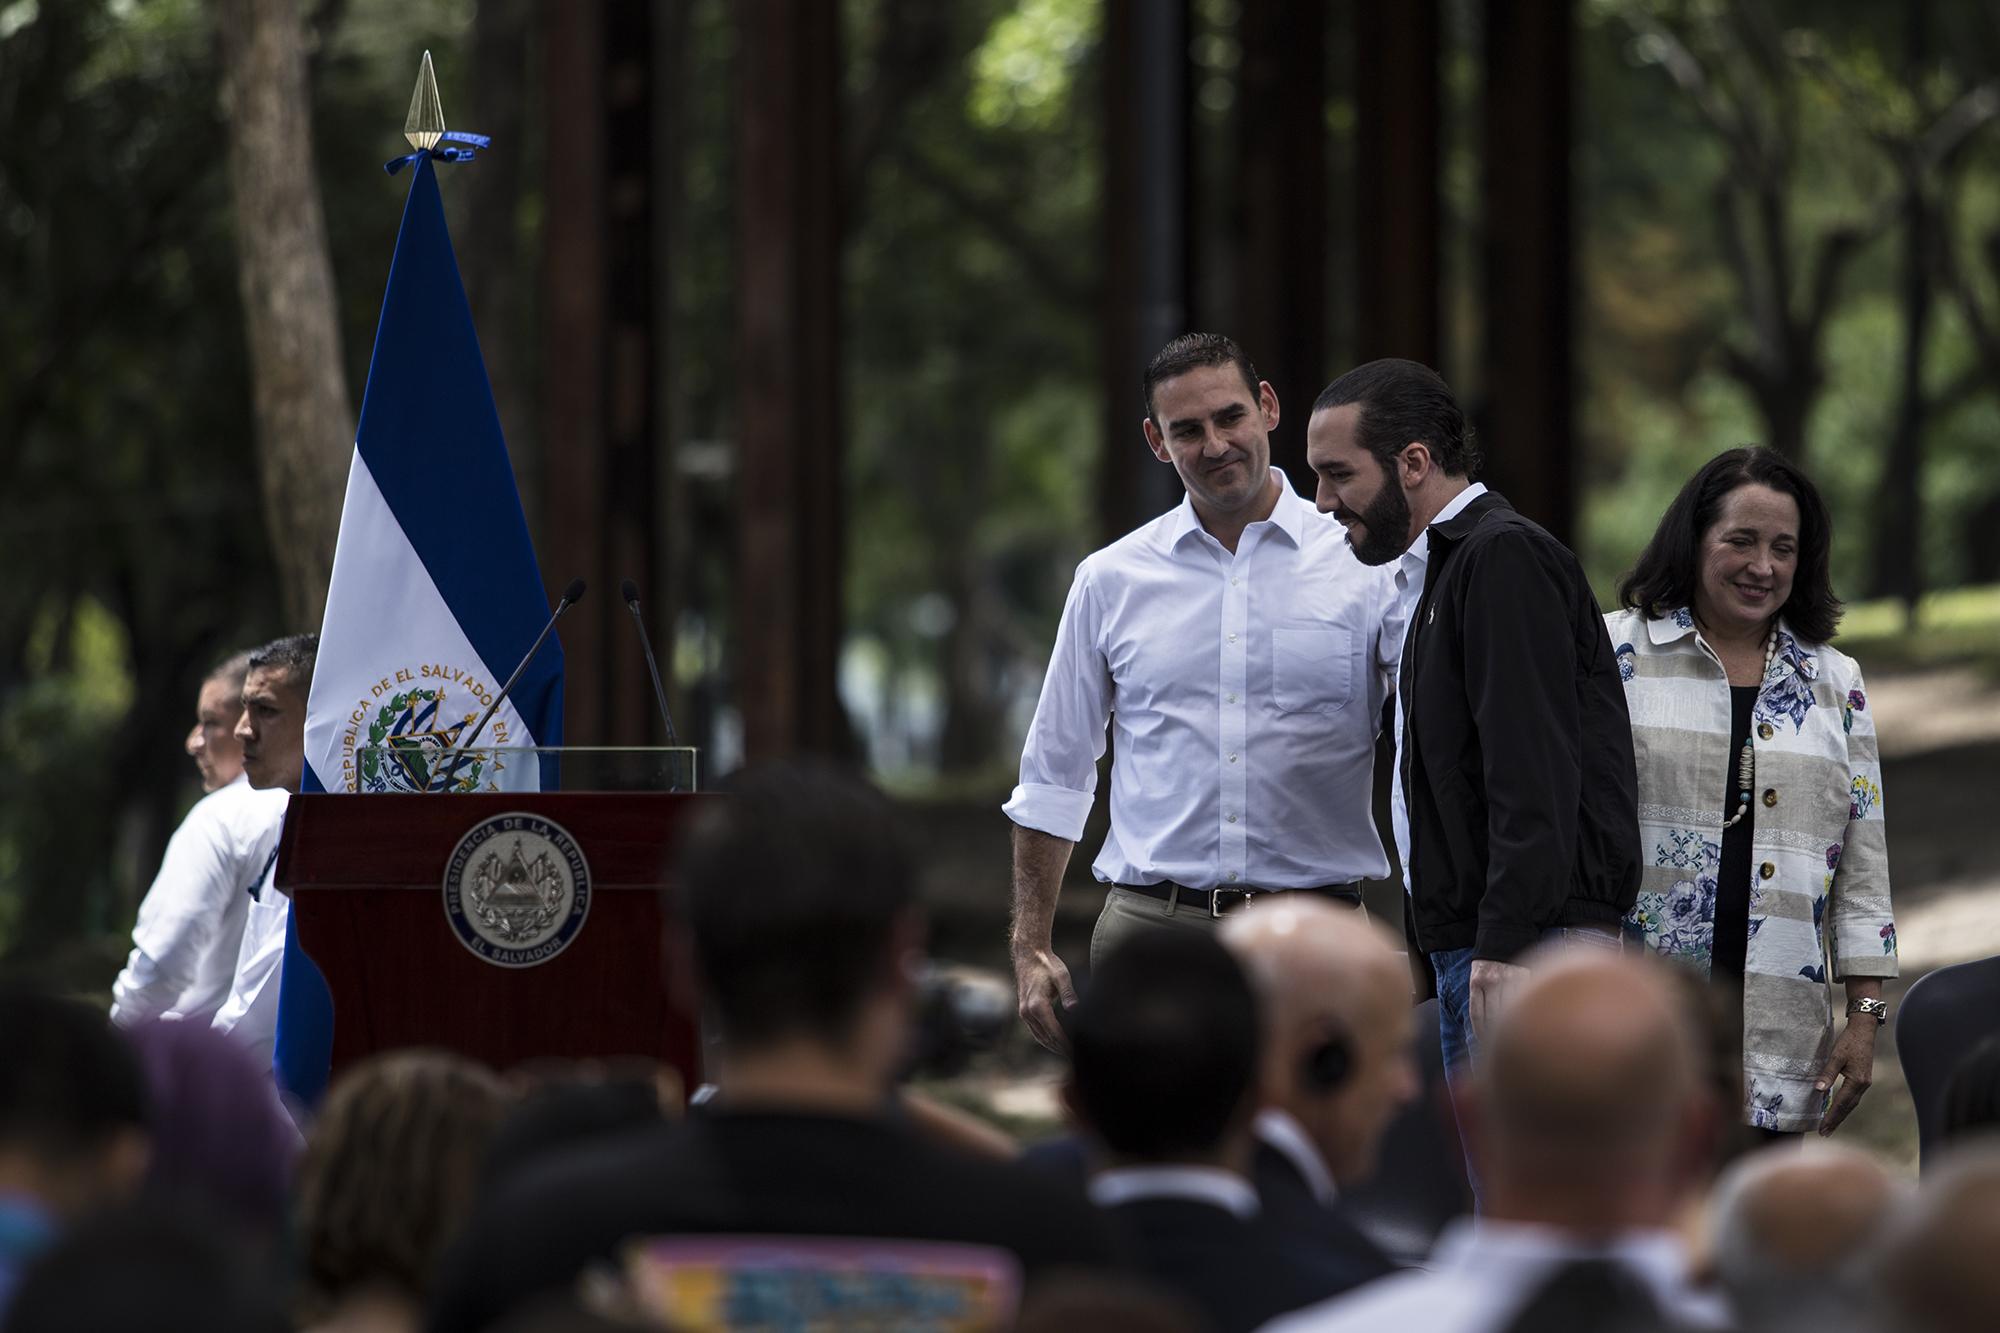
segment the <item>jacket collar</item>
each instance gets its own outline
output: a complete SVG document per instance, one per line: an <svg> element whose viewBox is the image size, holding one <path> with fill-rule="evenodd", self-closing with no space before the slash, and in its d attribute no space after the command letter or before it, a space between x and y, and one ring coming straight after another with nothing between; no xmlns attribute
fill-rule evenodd
<svg viewBox="0 0 2000 1333"><path fill-rule="evenodd" d="M1809 681L1817 678L1819 673L1816 653L1807 647L1781 615L1778 620L1776 649L1766 684L1781 681L1795 674ZM1683 646L1687 651L1696 651L1698 631L1690 608L1681 607L1664 616L1648 616L1647 637L1655 647Z"/></svg>
<svg viewBox="0 0 2000 1333"><path fill-rule="evenodd" d="M1512 507L1499 493L1489 490L1477 497L1451 518L1431 524L1428 529L1434 547L1440 539L1447 545L1455 544L1469 534L1487 514L1499 510L1512 511Z"/></svg>

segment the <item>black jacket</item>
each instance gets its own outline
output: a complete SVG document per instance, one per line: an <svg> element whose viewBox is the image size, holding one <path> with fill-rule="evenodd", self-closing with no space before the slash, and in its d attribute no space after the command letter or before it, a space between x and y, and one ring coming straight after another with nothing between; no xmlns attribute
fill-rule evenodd
<svg viewBox="0 0 2000 1333"><path fill-rule="evenodd" d="M1509 961L1554 927L1617 923L1634 903L1640 878L1634 753L1624 691L1599 608L1573 553L1496 494L1487 493L1449 520L1432 526L1424 589L1405 640L1399 696L1405 719L1403 780L1409 815L1411 907L1416 943L1425 953L1473 946L1475 958Z"/></svg>

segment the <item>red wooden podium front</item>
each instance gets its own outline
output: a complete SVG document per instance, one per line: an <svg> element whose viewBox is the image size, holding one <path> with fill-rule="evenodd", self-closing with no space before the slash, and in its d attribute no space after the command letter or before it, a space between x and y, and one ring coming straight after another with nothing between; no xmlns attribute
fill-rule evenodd
<svg viewBox="0 0 2000 1333"><path fill-rule="evenodd" d="M662 898L666 863L680 820L704 797L665 793L502 793L454 795L299 794L291 799L280 844L276 881L291 892L300 946L325 975L334 1005L332 1073L372 1053L407 1046L442 1046L502 1070L536 1058L649 1056L674 1066L691 1089L700 1081L697 1027L670 999ZM589 869L590 903L584 921L563 951L539 965L508 968L486 961L460 940L446 911L444 885L447 864L464 834L490 818L522 812L558 824L575 840Z"/></svg>

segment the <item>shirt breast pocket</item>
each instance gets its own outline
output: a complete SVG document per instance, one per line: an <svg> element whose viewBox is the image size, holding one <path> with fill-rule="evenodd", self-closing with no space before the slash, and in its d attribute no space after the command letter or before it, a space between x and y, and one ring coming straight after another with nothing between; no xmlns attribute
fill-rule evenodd
<svg viewBox="0 0 2000 1333"><path fill-rule="evenodd" d="M1284 713L1333 713L1344 707L1354 694L1354 635L1348 630L1329 628L1278 628L1273 629L1272 692L1275 708Z"/></svg>

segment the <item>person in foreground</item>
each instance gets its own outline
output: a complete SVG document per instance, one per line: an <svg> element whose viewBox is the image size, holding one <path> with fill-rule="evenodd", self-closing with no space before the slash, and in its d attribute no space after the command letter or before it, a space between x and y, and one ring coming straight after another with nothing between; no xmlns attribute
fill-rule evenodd
<svg viewBox="0 0 2000 1333"><path fill-rule="evenodd" d="M1623 692L1596 601L1574 554L1476 480L1482 457L1451 390L1435 372L1413 361L1370 362L1337 378L1318 396L1308 428L1308 460L1318 477L1318 508L1336 514L1363 564L1395 564L1409 628L1400 654L1398 764L1407 825L1406 865L1414 939L1436 971L1443 1059L1449 1072L1466 1063L1482 1030L1524 977L1517 957L1547 938L1617 946L1618 926L1637 893L1639 873L1631 731Z"/></svg>
<svg viewBox="0 0 2000 1333"><path fill-rule="evenodd" d="M1484 1186L1482 1218L1454 1223L1440 1239L1427 1271L1398 1274L1272 1325L1283 1333L1338 1333L1378 1329L1481 1333L1507 1328L1525 1306L1575 1284L1638 1325L1661 1318L1699 1327L1722 1327L1724 1310L1690 1286L1686 1254L1668 1224L1705 1172L1712 1130L1689 1030L1669 981L1648 961L1595 951L1573 951L1541 961L1491 1025L1481 1058L1457 1087L1461 1119Z"/></svg>
<svg viewBox="0 0 2000 1333"><path fill-rule="evenodd" d="M1052 948L1052 924L1065 868L1090 812L1108 728L1113 736L1108 835L1091 871L1110 886L1091 941L1093 963L1127 935L1152 928L1213 932L1220 914L1272 890L1311 893L1360 906L1358 882L1388 873L1370 805L1376 733L1398 640L1384 629L1393 592L1386 574L1358 563L1337 526L1315 512L1270 462L1270 433L1279 423L1278 396L1235 343L1216 334L1187 334L1163 347L1145 371L1143 433L1156 459L1173 468L1187 494L1181 504L1081 562L1070 590L1006 814L1013 826L1013 918L1010 942L1022 1018L1044 1047L1062 1049L1059 1009L1075 1000L1069 969Z"/></svg>
<svg viewBox="0 0 2000 1333"><path fill-rule="evenodd" d="M680 893L673 944L691 944L691 965L721 1040L715 1066L716 1096L684 1124L649 1128L551 1155L497 1184L444 1264L429 1325L440 1333L475 1330L542 1295L569 1295L586 1270L614 1269L635 1292L647 1289L659 1265L697 1265L718 1299L766 1300L774 1326L808 1314L901 1318L897 1308L825 1310L810 1303L842 1287L813 1268L841 1264L832 1240L865 1237L872 1260L913 1274L909 1284L871 1287L877 1295L924 1297L935 1282L988 1303L996 1323L1011 1316L1020 1286L1064 1265L1115 1267L1110 1228L1080 1195L1002 1165L938 1148L890 1112L892 1090L910 1045L912 1001L923 955L914 861L886 799L862 782L803 764L748 773L692 818L670 879ZM764 1237L746 1256L721 1238ZM769 1278L771 1253L786 1253L782 1280ZM697 1325L712 1312L668 1311Z"/></svg>
<svg viewBox="0 0 2000 1333"><path fill-rule="evenodd" d="M1653 951L1704 973L1741 1003L1746 1121L1768 1133L1834 1132L1870 1085L1878 1027L1886 1018L1882 981L1897 974L1896 933L1891 909L1881 777L1873 717L1859 667L1829 644L1842 610L1830 584L1830 519L1816 488L1798 467L1768 449L1738 448L1712 458L1682 487L1619 593L1623 608L1606 619L1633 721L1645 869L1630 924ZM1844 987L1847 1019L1836 1040L1828 983Z"/></svg>
<svg viewBox="0 0 2000 1333"><path fill-rule="evenodd" d="M1357 1286L1383 1271L1379 1263L1363 1262L1321 1244L1318 1236L1265 1213L1249 1175L1260 1046L1258 1006L1247 976L1227 950L1211 936L1150 931L1121 942L1096 967L1070 1022L1072 1067L1064 1093L1070 1111L1101 1148L1106 1167L1092 1178L1088 1193L1133 1241L1142 1266L1154 1279L1192 1301L1213 1328L1226 1332L1254 1329L1275 1316Z"/></svg>
<svg viewBox="0 0 2000 1333"><path fill-rule="evenodd" d="M1372 1177L1387 1125L1421 1088L1412 1053L1414 1024L1407 964L1386 931L1363 916L1326 903L1294 896L1249 906L1224 924L1221 940L1242 963L1257 988L1265 1023L1252 1173L1266 1212L1287 1229L1315 1235L1324 1246L1378 1277L1394 1268L1386 1254L1339 1211L1340 1192Z"/></svg>

